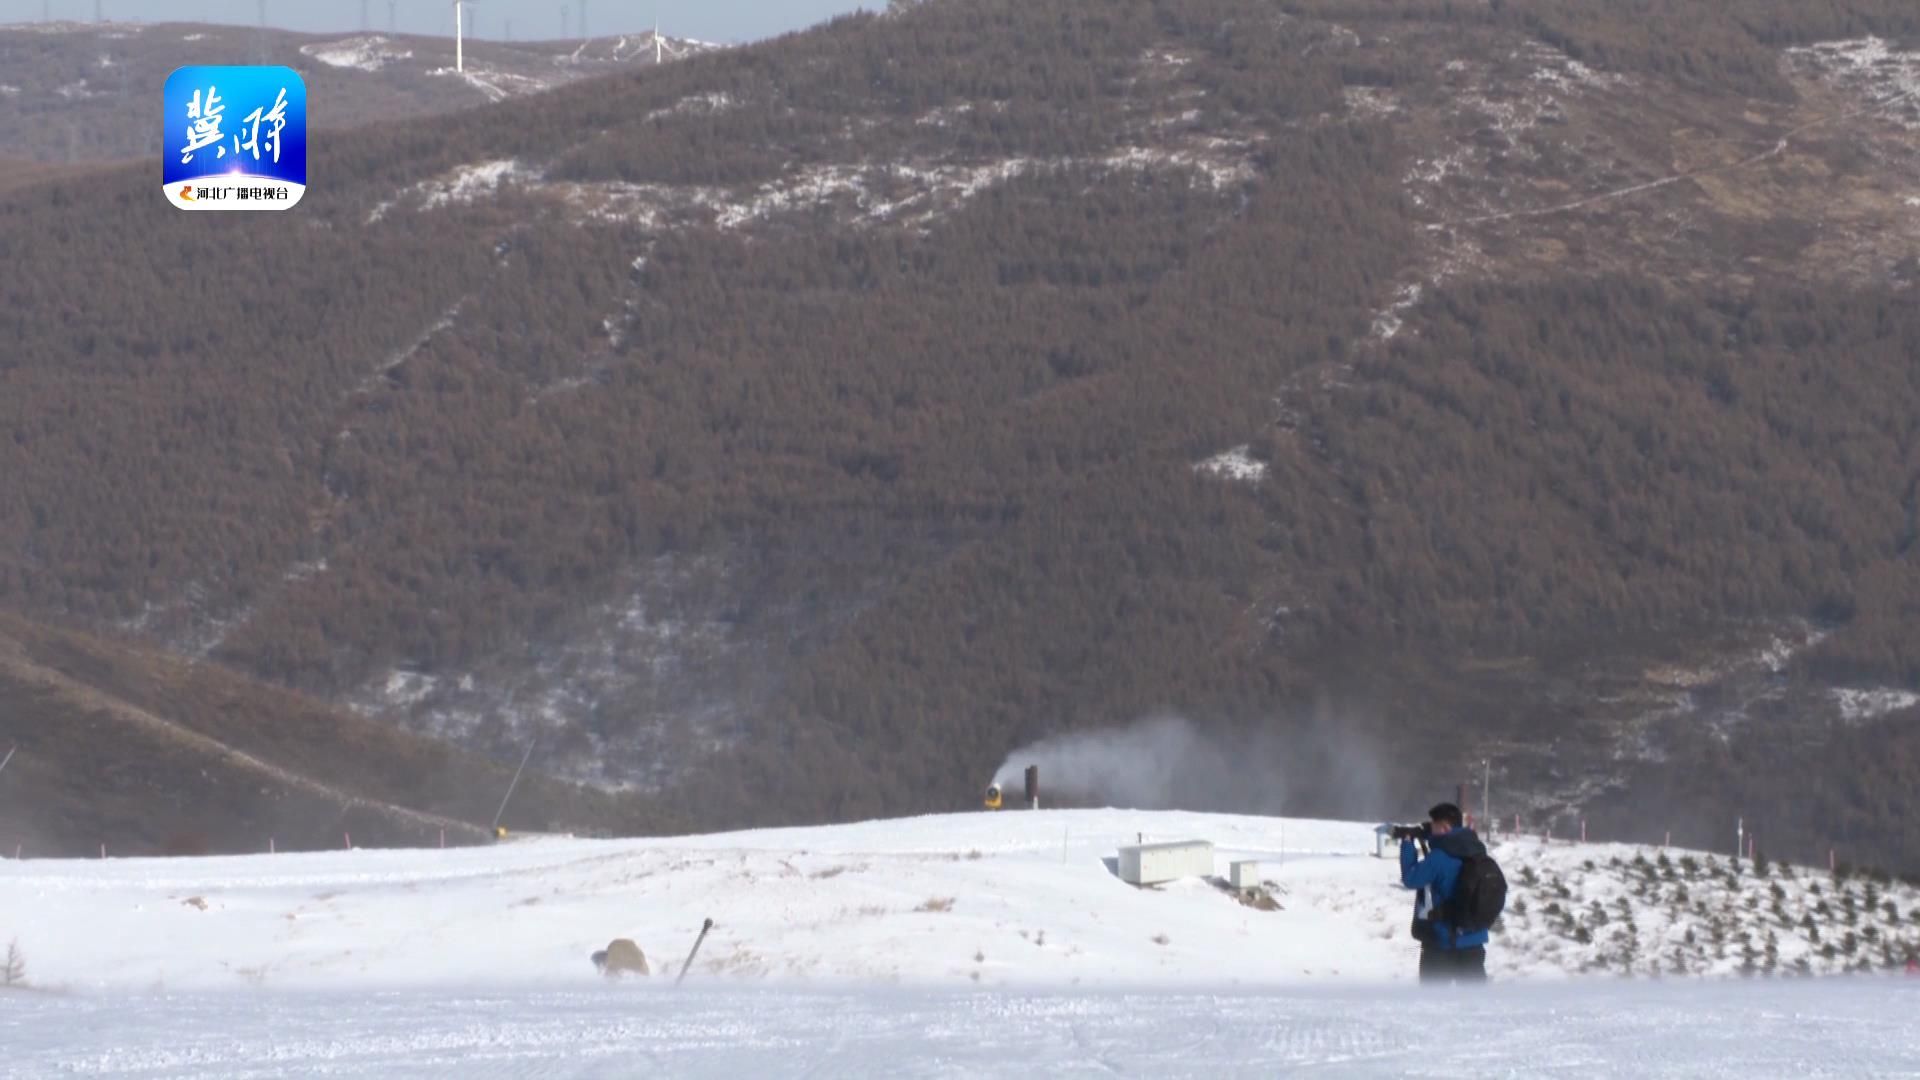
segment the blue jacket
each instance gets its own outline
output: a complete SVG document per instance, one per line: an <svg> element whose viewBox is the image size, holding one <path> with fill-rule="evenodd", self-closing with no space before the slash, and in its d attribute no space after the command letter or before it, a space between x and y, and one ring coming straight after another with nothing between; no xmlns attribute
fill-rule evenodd
<svg viewBox="0 0 1920 1080"><path fill-rule="evenodd" d="M1471 830L1461 828L1430 840L1430 852L1425 859L1420 859L1415 843L1410 840L1402 841L1400 853L1403 886L1417 890L1415 920L1430 922L1434 947L1448 950L1481 947L1489 943L1488 931L1480 930L1460 934L1456 940L1447 922L1439 916L1448 900L1452 899L1465 855L1484 854L1485 848Z"/></svg>

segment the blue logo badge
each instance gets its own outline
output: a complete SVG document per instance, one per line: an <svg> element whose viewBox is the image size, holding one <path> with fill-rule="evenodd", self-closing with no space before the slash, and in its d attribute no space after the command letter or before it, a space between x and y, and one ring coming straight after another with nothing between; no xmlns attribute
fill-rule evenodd
<svg viewBox="0 0 1920 1080"><path fill-rule="evenodd" d="M303 78L285 66L195 66L176 69L165 83L164 178L167 199L177 207L189 210L286 210L296 204L304 194L307 178L307 96Z"/></svg>

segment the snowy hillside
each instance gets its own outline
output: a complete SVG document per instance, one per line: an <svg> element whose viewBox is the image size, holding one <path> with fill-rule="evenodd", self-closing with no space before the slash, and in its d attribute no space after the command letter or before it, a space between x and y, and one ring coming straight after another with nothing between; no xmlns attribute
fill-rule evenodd
<svg viewBox="0 0 1920 1080"><path fill-rule="evenodd" d="M1610 846L1509 844L1500 853L1516 883L1512 917L1491 955L1496 982L1468 1015L1499 1015L1498 1036L1439 1039L1417 1018L1429 992L1409 985L1415 959L1395 862L1373 858L1370 825L1105 810L983 813L661 840L523 839L485 848L122 861L0 861L0 936L17 939L28 990L0 994L4 1067L30 1075L252 1076L318 1072L340 1076L768 1076L803 1075L976 1076L1018 1063L1030 1075L1270 1076L1306 1067L1336 1075L1414 1075L1857 1076L1909 1069L1920 1058L1919 979L1643 981L1540 978L1578 969L1660 970L1734 971L1750 946L1754 968L1829 970L1912 939L1913 892L1799 872L1731 873L1725 861ZM1249 906L1206 881L1135 890L1108 869L1117 845L1142 837L1212 839L1222 872L1230 858L1262 858L1273 905ZM646 948L654 977L610 984L593 972L588 954L625 935ZM1812 955L1788 922L1820 902L1831 910ZM705 917L717 922L683 988L669 981ZM1754 1037L1755 1017L1793 1017Z"/></svg>
<svg viewBox="0 0 1920 1080"><path fill-rule="evenodd" d="M690 977L700 981L871 980L924 985L1240 986L1411 979L1410 895L1397 885L1397 865L1373 857L1370 825L1179 813L1105 810L982 813L660 840L524 839L484 848L159 860L0 862L0 939L18 939L34 986L85 991L245 987L313 989L437 985L564 988L595 983L587 955L618 936L637 941L658 972L684 955L704 917L717 922ZM1515 891L1488 966L1497 977L1546 977L1581 971L1732 973L1742 970L1822 973L1902 961L1920 942L1914 890L1774 868L1764 877L1720 859L1602 845L1552 845L1528 839L1498 849ZM1212 840L1222 875L1230 859L1260 859L1275 911L1245 904L1216 884L1193 880L1142 891L1119 881L1109 866L1118 845L1141 838Z"/></svg>

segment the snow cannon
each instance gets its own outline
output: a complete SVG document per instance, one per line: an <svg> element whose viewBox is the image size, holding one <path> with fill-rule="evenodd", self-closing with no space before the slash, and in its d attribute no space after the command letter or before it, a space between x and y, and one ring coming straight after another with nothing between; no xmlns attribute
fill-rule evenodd
<svg viewBox="0 0 1920 1080"><path fill-rule="evenodd" d="M1026 805L1034 809L1039 809L1038 766L1027 766L1024 777ZM1006 793L1001 782L996 780L988 786L984 801L987 810L1000 810L1005 805Z"/></svg>

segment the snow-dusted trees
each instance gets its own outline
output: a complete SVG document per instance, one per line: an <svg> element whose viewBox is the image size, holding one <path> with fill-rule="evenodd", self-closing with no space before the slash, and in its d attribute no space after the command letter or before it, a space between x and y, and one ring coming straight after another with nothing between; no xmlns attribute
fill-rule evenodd
<svg viewBox="0 0 1920 1080"><path fill-rule="evenodd" d="M0 965L0 985L15 986L24 983L26 976L26 963L24 955L16 939L10 941L7 948L3 965Z"/></svg>

